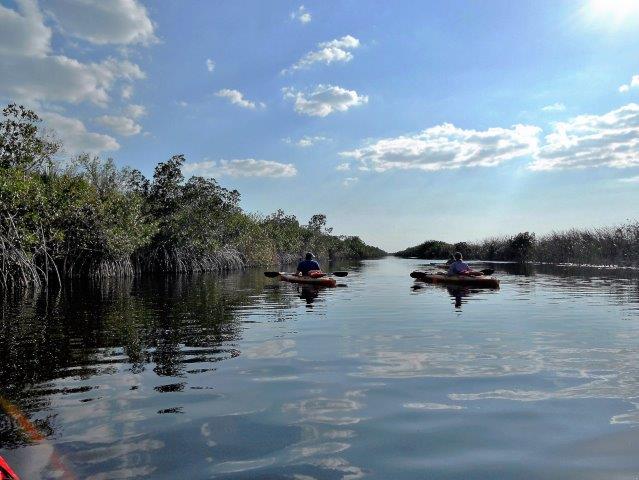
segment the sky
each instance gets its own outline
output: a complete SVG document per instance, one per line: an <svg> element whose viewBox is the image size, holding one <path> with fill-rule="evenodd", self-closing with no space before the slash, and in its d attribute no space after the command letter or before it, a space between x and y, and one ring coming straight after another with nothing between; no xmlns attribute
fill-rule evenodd
<svg viewBox="0 0 639 480"><path fill-rule="evenodd" d="M314 213L325 213L335 233L354 235L392 252L432 239L454 242L533 231L539 234L576 227L599 227L637 220L639 199L639 2L634 0L504 1L336 1L332 2L157 0L0 0L0 100L5 104L14 101L33 107L64 144L63 159L85 151L152 175L155 165L177 153L186 155L185 174L213 177L223 186L240 190L245 211L267 214L281 208L305 223Z"/></svg>

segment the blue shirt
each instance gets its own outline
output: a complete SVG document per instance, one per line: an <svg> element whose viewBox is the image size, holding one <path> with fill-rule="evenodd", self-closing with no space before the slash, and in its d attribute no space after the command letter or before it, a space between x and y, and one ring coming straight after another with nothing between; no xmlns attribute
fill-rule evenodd
<svg viewBox="0 0 639 480"><path fill-rule="evenodd" d="M302 272L303 275L307 275L309 271L314 270L321 270L320 266L318 262L314 260L304 260L298 263L297 270L298 272Z"/></svg>
<svg viewBox="0 0 639 480"><path fill-rule="evenodd" d="M464 272L470 270L470 268L466 263L461 260L457 260L451 264L448 271L448 275L456 275Z"/></svg>

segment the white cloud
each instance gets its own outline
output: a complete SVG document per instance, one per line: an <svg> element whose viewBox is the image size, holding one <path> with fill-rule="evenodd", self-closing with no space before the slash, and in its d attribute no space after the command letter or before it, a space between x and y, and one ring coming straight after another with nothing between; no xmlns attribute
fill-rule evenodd
<svg viewBox="0 0 639 480"><path fill-rule="evenodd" d="M540 142L541 128L530 125L516 125L510 128L491 128L481 131L460 129L451 124L445 124L433 127L414 135L383 139L354 150L341 152L341 156L358 160L363 170L370 169L381 172L393 169L416 169L428 171L475 166L495 166L512 159L529 156L533 161L527 166L532 170L554 170L572 168L612 167L617 168L639 167L639 104L631 103L601 115L580 115L563 122L554 123L551 132ZM636 176L619 181L635 183Z"/></svg>
<svg viewBox="0 0 639 480"><path fill-rule="evenodd" d="M547 112L562 112L566 110L566 108L564 104L560 102L557 102L552 104L544 106L541 110Z"/></svg>
<svg viewBox="0 0 639 480"><path fill-rule="evenodd" d="M110 58L98 63L83 63L67 56L51 54L51 31L43 24L43 17L36 3L31 0L18 0L19 12L0 6L0 93L17 100L33 103L40 101L80 103L86 101L103 106L107 104L110 90L119 79L131 81L144 78L144 73L137 65L129 61Z"/></svg>
<svg viewBox="0 0 639 480"><path fill-rule="evenodd" d="M71 155L74 155L85 152L87 153L98 154L104 151L111 151L119 149L120 146L114 138L108 135L93 133L87 131L85 126L80 120L63 116L57 113L49 112L45 112L40 115L48 128L53 129L62 142L65 152Z"/></svg>
<svg viewBox="0 0 639 480"><path fill-rule="evenodd" d="M639 105L631 103L602 115L581 115L564 122L555 123L553 132L546 136L544 144L537 154L535 160L529 167L534 170L548 170L570 168L580 168L606 166L617 168L622 168L639 166Z"/></svg>
<svg viewBox="0 0 639 480"><path fill-rule="evenodd" d="M348 177L343 180L342 184L344 187L348 187L358 182L360 180L356 177Z"/></svg>
<svg viewBox="0 0 639 480"><path fill-rule="evenodd" d="M132 119L124 116L116 116L104 115L94 119L97 123L111 130L115 133L124 136L130 136L138 134L142 131L142 127Z"/></svg>
<svg viewBox="0 0 639 480"><path fill-rule="evenodd" d="M415 135L383 139L365 147L340 153L343 157L349 157L360 161L363 169L372 169L379 172L395 169L407 170L412 169L430 171L478 166L495 166L508 160L533 154L538 149L538 135L542 129L528 125L516 125L511 128L491 128L482 131L462 129L446 123L425 130Z"/></svg>
<svg viewBox="0 0 639 480"><path fill-rule="evenodd" d="M297 170L293 164L286 164L273 161L250 159L241 159L214 161L206 160L202 162L190 163L185 163L182 171L186 174L215 177L220 176L243 177L291 177L297 175Z"/></svg>
<svg viewBox="0 0 639 480"><path fill-rule="evenodd" d="M207 59L205 63L206 65L206 67L209 72L213 72L215 67L215 62L211 59Z"/></svg>
<svg viewBox="0 0 639 480"><path fill-rule="evenodd" d="M300 114L324 117L334 112L341 111L346 111L350 108L368 103L368 97L364 95L360 95L354 90L349 90L336 86L319 84L312 92L307 94L288 87L283 89L285 99L293 100L295 111Z"/></svg>
<svg viewBox="0 0 639 480"><path fill-rule="evenodd" d="M0 54L7 54L12 55L17 54L35 56L45 56L50 50L51 30L45 26L42 15L35 0L17 0L18 11L7 8L0 4Z"/></svg>
<svg viewBox="0 0 639 480"><path fill-rule="evenodd" d="M361 45L358 39L350 35L344 37L326 42L319 43L316 50L309 52L305 55L296 63L289 68L282 71L281 74L289 73L296 70L302 69L306 69L316 63L323 63L327 65L336 62L346 63L353 59L352 50L357 48Z"/></svg>
<svg viewBox="0 0 639 480"><path fill-rule="evenodd" d="M261 102L257 104L244 98L243 94L239 91L234 89L220 89L216 94L216 96L228 99L232 104L237 105L243 108L251 109L255 109L258 104L261 108L265 108L265 104Z"/></svg>
<svg viewBox="0 0 639 480"><path fill-rule="evenodd" d="M290 17L294 20L298 20L301 24L305 24L309 23L312 19L312 18L311 14L307 11L303 4L296 10L298 11L291 12Z"/></svg>
<svg viewBox="0 0 639 480"><path fill-rule="evenodd" d="M131 81L147 78L145 74L138 65L127 60L117 60L113 58L109 58L100 64L110 71L112 75Z"/></svg>
<svg viewBox="0 0 639 480"><path fill-rule="evenodd" d="M178 106L183 107L187 107L189 105L188 102L184 101L178 101L177 104Z"/></svg>
<svg viewBox="0 0 639 480"><path fill-rule="evenodd" d="M337 171L349 171L351 168L351 166L349 162L345 162L338 165L336 168Z"/></svg>
<svg viewBox="0 0 639 480"><path fill-rule="evenodd" d="M10 96L30 101L63 101L73 103L88 101L101 106L106 105L109 99L109 92L116 80L120 78L130 79L143 77L141 70L135 65L127 61L118 61L109 59L101 63L84 64L64 56L49 56L43 57L21 56L8 56L0 55L0 69L3 73L0 77L0 91L5 92Z"/></svg>
<svg viewBox="0 0 639 480"><path fill-rule="evenodd" d="M98 1L76 0L51 0L47 5L49 10L66 34L100 45L109 44L138 44L147 45L157 42L154 32L154 25L147 13L146 8L135 0L102 0Z"/></svg>
<svg viewBox="0 0 639 480"><path fill-rule="evenodd" d="M618 90L620 93L624 93L628 92L631 88L635 88L639 87L639 75L633 75L629 84L624 84L619 87Z"/></svg>
<svg viewBox="0 0 639 480"><path fill-rule="evenodd" d="M136 119L141 117L146 116L147 112L145 107L142 105L132 104L127 106L124 110L125 114L128 116Z"/></svg>
<svg viewBox="0 0 639 480"><path fill-rule="evenodd" d="M626 183L639 183L639 176L634 176L632 177L622 178L618 180L619 182Z"/></svg>
<svg viewBox="0 0 639 480"><path fill-rule="evenodd" d="M289 144L293 144L299 147L305 148L310 147L318 143L328 141L329 139L325 137L321 136L308 136L306 135L295 141L290 138L283 139L285 143Z"/></svg>
<svg viewBox="0 0 639 480"><path fill-rule="evenodd" d="M134 90L133 86L129 84L125 85L123 85L121 89L121 98L125 100L129 100L132 97Z"/></svg>

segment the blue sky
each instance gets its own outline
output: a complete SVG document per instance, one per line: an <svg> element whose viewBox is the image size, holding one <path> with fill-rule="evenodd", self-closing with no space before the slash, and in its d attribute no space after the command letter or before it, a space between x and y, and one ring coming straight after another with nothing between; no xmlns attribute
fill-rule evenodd
<svg viewBox="0 0 639 480"><path fill-rule="evenodd" d="M364 240L392 251L432 239L462 241L531 230L539 233L574 227L603 226L636 219L639 202L639 105L639 3L631 0L391 2L184 1L84 0L0 0L0 99L21 101L37 109L65 143L67 157L85 150L137 168L150 176L155 164L179 152L187 155L187 173L213 176L224 186L240 189L244 209L265 214L281 208L305 222L313 213L324 212L337 233L360 235Z"/></svg>

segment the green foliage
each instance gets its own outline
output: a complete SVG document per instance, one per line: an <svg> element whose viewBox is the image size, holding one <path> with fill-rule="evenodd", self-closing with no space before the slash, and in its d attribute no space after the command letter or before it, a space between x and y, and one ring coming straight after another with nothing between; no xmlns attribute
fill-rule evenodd
<svg viewBox="0 0 639 480"><path fill-rule="evenodd" d="M274 241L276 252L298 252L301 248L301 227L297 219L294 215L286 215L283 210L280 209L266 217L262 223L265 230L269 232L269 236Z"/></svg>
<svg viewBox="0 0 639 480"><path fill-rule="evenodd" d="M38 133L37 123L41 121L36 113L14 103L4 108L2 112L4 119L0 124L0 169L17 167L26 170L38 169L51 163L53 157L59 148L59 144L49 139L44 138Z"/></svg>
<svg viewBox="0 0 639 480"><path fill-rule="evenodd" d="M157 165L151 182L135 169L117 167L112 159L103 160L83 153L63 168L53 162L60 145L42 136L38 129L39 118L34 112L12 104L3 110L4 120L0 125L0 286L47 283L52 275L58 280L73 275L106 276L131 275L136 271L188 272L287 262L296 259L307 250L325 258L361 258L384 255L381 250L368 246L357 237L337 237L332 235L324 214L314 214L306 225L301 225L297 218L280 210L264 218L242 212L239 191L222 188L213 178L193 177L185 180L182 170L184 155L176 155Z"/></svg>
<svg viewBox="0 0 639 480"><path fill-rule="evenodd" d="M387 254L380 248L369 245L362 241L360 237L356 236L341 236L337 245L338 251L335 256L342 258L381 258Z"/></svg>
<svg viewBox="0 0 639 480"><path fill-rule="evenodd" d="M514 260L520 262L525 262L531 258L535 245L535 235L528 232L524 232L518 234L510 239L508 242L508 256Z"/></svg>
<svg viewBox="0 0 639 480"><path fill-rule="evenodd" d="M455 246L441 241L430 240L416 246L408 248L402 251L396 253L396 255L404 258L417 257L415 258L438 259L447 259L455 250Z"/></svg>

